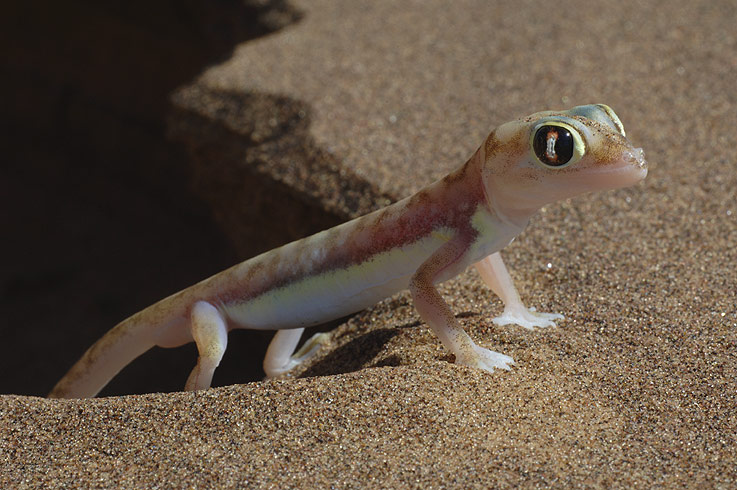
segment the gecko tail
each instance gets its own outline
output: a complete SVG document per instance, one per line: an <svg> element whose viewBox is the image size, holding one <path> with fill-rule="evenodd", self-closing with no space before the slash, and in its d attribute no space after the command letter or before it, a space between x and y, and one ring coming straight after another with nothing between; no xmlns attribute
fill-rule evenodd
<svg viewBox="0 0 737 490"><path fill-rule="evenodd" d="M82 398L93 397L99 393L115 375L135 359L156 345L156 341L152 333L157 329L153 326L144 322L136 315L117 325L91 346L49 393L48 398Z"/></svg>

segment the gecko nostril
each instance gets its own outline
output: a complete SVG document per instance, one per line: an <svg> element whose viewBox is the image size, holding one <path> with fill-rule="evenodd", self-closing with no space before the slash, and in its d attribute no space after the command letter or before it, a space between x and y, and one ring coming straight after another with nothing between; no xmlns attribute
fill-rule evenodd
<svg viewBox="0 0 737 490"><path fill-rule="evenodd" d="M643 149L641 148L637 148L637 155L638 163L641 168L646 168L647 166L647 162L645 158L645 153Z"/></svg>
<svg viewBox="0 0 737 490"><path fill-rule="evenodd" d="M645 158L644 152L642 148L634 148L633 150L628 152L627 159L632 163L636 165L637 167L642 169L647 168L647 162Z"/></svg>

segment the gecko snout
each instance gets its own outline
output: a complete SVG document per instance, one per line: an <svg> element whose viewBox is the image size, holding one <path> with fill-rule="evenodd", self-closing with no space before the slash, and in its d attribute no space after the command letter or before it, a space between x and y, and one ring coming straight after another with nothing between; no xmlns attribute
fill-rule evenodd
<svg viewBox="0 0 737 490"><path fill-rule="evenodd" d="M631 150L626 152L623 159L641 172L640 179L644 179L648 172L648 164L645 158L644 150L641 148L634 148Z"/></svg>

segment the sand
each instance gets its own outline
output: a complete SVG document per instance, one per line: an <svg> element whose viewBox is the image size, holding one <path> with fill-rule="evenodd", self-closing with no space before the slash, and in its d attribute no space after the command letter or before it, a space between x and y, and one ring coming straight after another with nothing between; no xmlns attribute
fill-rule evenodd
<svg viewBox="0 0 737 490"><path fill-rule="evenodd" d="M293 2L303 19L271 35L239 45L228 60L213 66L172 98L181 119L172 122L173 133L193 135L201 124L205 143L189 142L190 151L218 144L231 178L252 170L291 189L294 196L339 216L352 216L409 193L465 161L494 125L539 110L602 101L617 110L633 143L644 148L652 168L647 180L638 186L547 206L503 255L527 305L566 315L558 328L532 331L490 323L501 307L471 270L440 288L471 336L484 346L515 357L514 369L491 374L457 366L419 319L406 292L353 317L333 331L331 344L296 378L228 386L197 393L170 393L65 401L7 395L0 397L0 486L6 488L79 486L100 488L183 487L300 488L693 487L734 488L737 484L737 251L737 131L737 38L732 27L736 12L732 2L680 2L593 4L578 1L550 9L538 3L420 2L395 7L392 2ZM238 222L238 205L226 210L227 195L211 202L225 223ZM253 114L243 101L263 102Z"/></svg>

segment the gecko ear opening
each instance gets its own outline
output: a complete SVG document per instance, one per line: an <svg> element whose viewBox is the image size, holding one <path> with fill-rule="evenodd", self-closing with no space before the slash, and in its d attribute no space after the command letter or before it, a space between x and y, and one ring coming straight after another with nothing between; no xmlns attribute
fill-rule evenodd
<svg viewBox="0 0 737 490"><path fill-rule="evenodd" d="M531 150L535 160L544 167L548 169L560 169L579 161L585 153L585 145L579 132L570 125L557 121L545 121L533 128L530 143Z"/></svg>

